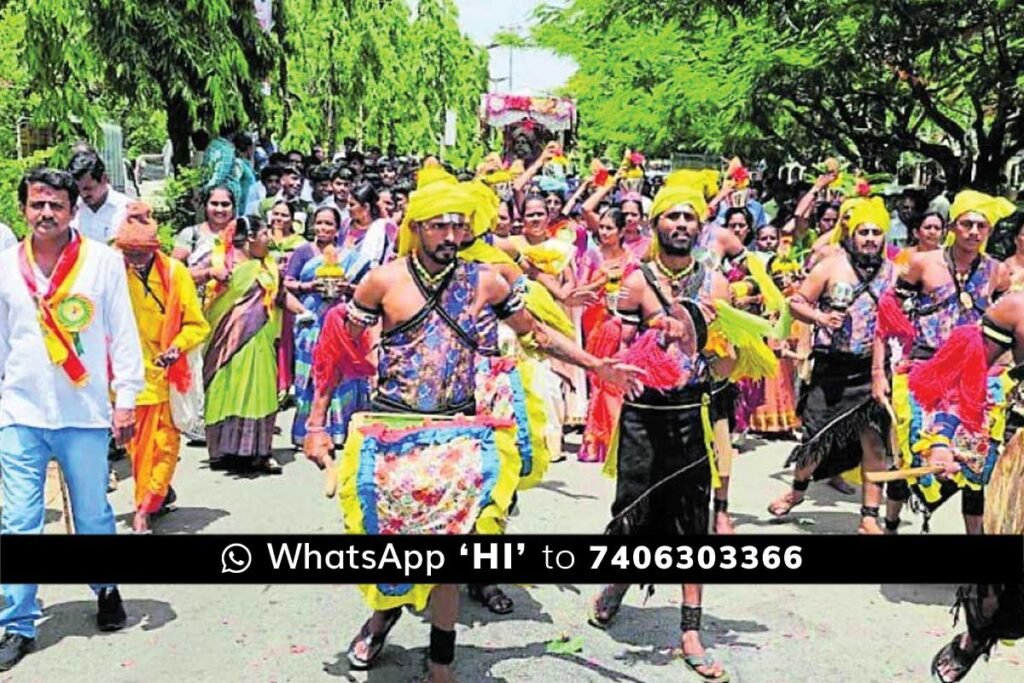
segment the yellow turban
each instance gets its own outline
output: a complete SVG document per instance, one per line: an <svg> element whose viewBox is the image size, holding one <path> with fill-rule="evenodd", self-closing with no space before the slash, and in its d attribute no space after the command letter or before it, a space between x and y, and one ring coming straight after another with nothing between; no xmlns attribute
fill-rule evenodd
<svg viewBox="0 0 1024 683"><path fill-rule="evenodd" d="M696 170L692 169L680 169L666 176L665 186L674 185L684 185L700 189L706 199L712 199L718 192L718 186L719 172L711 169Z"/></svg>
<svg viewBox="0 0 1024 683"><path fill-rule="evenodd" d="M417 173L417 189L421 189L435 183L440 183L455 184L459 181L453 175L449 173L434 160L428 159Z"/></svg>
<svg viewBox="0 0 1024 683"><path fill-rule="evenodd" d="M656 219L672 207L682 204L689 204L698 215L701 222L706 219L708 210L707 204L702 191L697 187L681 184L672 184L666 183L655 196L650 211L652 225L656 224Z"/></svg>
<svg viewBox="0 0 1024 683"><path fill-rule="evenodd" d="M843 217L850 213L859 205L869 198L862 196L854 196L846 198L841 204L839 210L838 220L831 234L830 244L835 245L839 245L845 236L842 229ZM851 224L848 219L846 223L848 229Z"/></svg>
<svg viewBox="0 0 1024 683"><path fill-rule="evenodd" d="M864 199L854 205L848 220L848 234L852 235L857 228L864 224L873 224L884 232L888 232L890 225L890 215L882 198L878 197Z"/></svg>
<svg viewBox="0 0 1024 683"><path fill-rule="evenodd" d="M498 220L498 211L500 200L497 194L486 184L480 180L473 180L461 184L474 198L474 208L471 221L474 237L480 237L494 227Z"/></svg>
<svg viewBox="0 0 1024 683"><path fill-rule="evenodd" d="M965 213L974 212L982 214L992 228L1000 221L1017 211L1015 205L1007 199L1002 197L995 197L972 190L964 190L957 194L950 208L950 218L953 222Z"/></svg>
<svg viewBox="0 0 1024 683"><path fill-rule="evenodd" d="M435 181L424 185L420 184L417 190L411 193L405 215L398 235L398 256L406 256L415 249L418 239L411 226L411 222L422 222L443 214L456 213L469 217L473 214L477 201L473 193L462 184Z"/></svg>

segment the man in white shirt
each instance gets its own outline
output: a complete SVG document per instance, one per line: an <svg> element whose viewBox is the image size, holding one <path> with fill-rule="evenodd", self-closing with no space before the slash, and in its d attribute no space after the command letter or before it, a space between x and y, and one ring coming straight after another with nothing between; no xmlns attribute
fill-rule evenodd
<svg viewBox="0 0 1024 683"><path fill-rule="evenodd" d="M6 225L0 222L0 252L1 252L9 247L14 246L18 241L16 236L11 229Z"/></svg>
<svg viewBox="0 0 1024 683"><path fill-rule="evenodd" d="M115 517L106 496L108 477L107 449L112 424L116 442L124 445L134 433L136 395L145 387L143 359L122 259L106 245L84 238L71 227L79 191L70 172L42 168L29 171L18 186L19 203L31 232L19 246L0 253L0 345L0 480L3 502L0 530L5 534L42 534L44 523L44 484L49 460L57 459L69 488L76 534L115 534ZM11 668L33 647L40 610L36 599L37 585L2 585L4 604L0 617L5 633L0 643L0 672ZM97 624L101 630L119 630L127 618L116 586L92 585L98 596ZM108 357L113 377L108 381Z"/></svg>
<svg viewBox="0 0 1024 683"><path fill-rule="evenodd" d="M125 195L116 191L110 186L104 163L97 153L91 150L76 153L72 158L68 169L77 184L79 196L76 213L72 226L86 237L107 244L116 236L116 231L123 221L129 198Z"/></svg>

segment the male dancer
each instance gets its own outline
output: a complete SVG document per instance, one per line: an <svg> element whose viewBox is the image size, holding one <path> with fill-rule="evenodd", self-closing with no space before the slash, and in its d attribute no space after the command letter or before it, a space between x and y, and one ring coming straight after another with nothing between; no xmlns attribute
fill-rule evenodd
<svg viewBox="0 0 1024 683"><path fill-rule="evenodd" d="M692 252L708 209L702 192L686 185L674 184L663 187L655 198L651 213L656 232L655 253L650 261L624 279L618 312L623 321L623 339L634 344L627 354L645 344L650 330L661 330L653 364L668 367L677 373L669 388L634 387L623 404L618 425L617 485L608 532L673 536L702 536L708 533L713 470L705 439L711 430L708 408L711 368L724 377L730 373L729 360L705 353L712 300L728 300L728 284L721 272L697 262ZM729 676L705 649L700 640L702 585L683 583L681 616L682 648L685 664L705 681L728 682ZM591 608L590 624L605 629L616 616L629 585L608 585L598 595Z"/></svg>
<svg viewBox="0 0 1024 683"><path fill-rule="evenodd" d="M819 262L789 303L794 317L814 326L814 368L808 391L800 397L799 412L806 434L806 440L795 448L786 464L796 463L792 489L769 506L768 510L774 517L783 517L802 502L811 479L829 478L861 464L864 472L884 470L885 466L885 446L880 435L888 433L888 420L883 408L872 396L872 361L878 312L878 300L891 284L893 273L891 264L884 259L885 234L889 227L889 217L881 198L859 202L851 213L843 249ZM864 481L859 534L882 534L877 518L881 499L881 486Z"/></svg>
<svg viewBox="0 0 1024 683"><path fill-rule="evenodd" d="M367 328L382 323L377 389L372 401L375 410L402 414L471 415L475 413L474 380L479 334L475 325L487 306L517 333L548 354L589 369L605 380L624 387L638 372L611 360L596 360L565 337L538 322L526 312L520 298L494 270L457 259L457 251L470 229L467 219L476 206L472 193L452 182L435 182L412 193L399 238L400 258L373 271L358 285L348 311L337 309L328 316L313 359L317 378L306 443L307 457L324 466L332 443L322 431L327 400L339 378L338 365L354 369L365 362ZM383 597L368 590L374 612L349 647L349 662L356 668L369 668L380 653L387 635L400 615L402 603L422 606L429 594L432 622L429 656L429 681L453 681L454 627L458 606L457 586L446 585L424 590L408 587L405 595ZM503 463L498 478L509 485L504 502L496 495L488 501L469 501L464 510L479 510L479 514L502 523L519 473L519 462ZM342 472L360 456L347 442ZM376 500L407 494L378 485ZM430 501L405 518L412 520L432 513ZM355 525L346 507L346 526L357 533L366 529ZM348 440L361 438L358 428L352 430ZM424 487L437 486L438 482L425 482ZM397 532L414 531L410 525ZM465 514L453 519L464 522Z"/></svg>
<svg viewBox="0 0 1024 683"><path fill-rule="evenodd" d="M974 584L961 587L958 592L956 608L965 607L968 631L958 634L934 656L931 668L933 677L941 683L951 683L962 680L981 656L988 653L997 641L1024 638L1024 581L1008 584ZM980 338L975 344L983 347L987 366L993 365L1006 351L1012 351L1016 365L1009 375L1018 382L1011 396L1000 458L1021 458L1020 444L1012 441L1024 423L1024 383L1020 383L1024 370L1024 293L1014 292L1004 296L987 310L978 329L969 330ZM974 381L983 388L985 380L983 374ZM950 390L948 398L954 402L957 398ZM946 383L951 390L960 383ZM963 329L958 335L969 332Z"/></svg>
<svg viewBox="0 0 1024 683"><path fill-rule="evenodd" d="M950 210L953 244L945 249L917 253L912 257L907 273L899 278L893 291L901 309L909 314L912 325L903 319L906 336L913 337L909 357L895 368L892 385L899 441L907 451L902 454L905 463L913 466L952 460L954 456L987 451L988 428L966 429L962 424L964 411L984 410L985 396L979 397L975 405L952 404L940 410L924 410L908 390L909 374L913 367L933 357L947 342L957 326L977 324L991 303L1010 287L1008 267L982 252L995 223L1016 210L1011 202L967 189L957 195ZM933 510L962 487L961 507L967 533L981 533L984 509L984 484L990 471L987 458L972 458L952 482L928 475L910 481L924 500L926 509ZM886 529L898 528L901 505L909 498L910 489L905 486L889 486ZM989 385L989 405L1000 404L998 382ZM879 344L876 348L875 369L880 372L884 367L884 347ZM878 393L884 396L888 389L879 377Z"/></svg>

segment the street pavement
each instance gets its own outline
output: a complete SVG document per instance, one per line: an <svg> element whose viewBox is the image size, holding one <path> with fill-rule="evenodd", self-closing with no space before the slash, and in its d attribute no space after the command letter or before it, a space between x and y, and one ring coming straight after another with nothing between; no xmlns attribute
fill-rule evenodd
<svg viewBox="0 0 1024 683"><path fill-rule="evenodd" d="M344 650L368 613L356 588L342 585L257 585L250 586L122 585L129 621L123 632L106 634L95 630L95 600L86 586L48 585L39 589L44 608L37 649L0 681L79 682L245 681L249 683L300 681L398 683L422 678L430 622L409 612L398 622L377 666L369 673L348 671ZM955 633L950 612L954 585L868 585L707 586L704 604L705 642L724 663L734 680L748 683L927 682L930 659ZM677 657L680 588L661 585L645 606L639 588L631 590L615 624L605 633L586 624L586 607L596 587L588 585L508 586L517 607L512 615L496 617L463 595L455 668L462 683L538 681L698 682ZM280 436L278 458L284 465L283 475L248 478L208 470L203 450L185 447L174 483L178 509L154 524L157 533L339 533L340 517L336 501L324 498L321 472L287 448L288 436ZM788 487L789 474L782 466L791 442L750 441L735 462L730 506L740 534L786 533L790 534L853 533L859 520L859 496L845 496L816 483L790 523L769 522L765 506ZM571 452L567 461L553 465L541 486L520 496L519 510L508 530L518 533L600 533L608 519L614 483L600 474L600 466L577 462ZM970 681L1022 681L1024 650L1000 644L989 662L979 661ZM122 534L131 520L132 486L126 460L116 464L122 482L111 496ZM933 520L933 533L963 533L957 503L943 507ZM574 654L546 654L548 642L565 637L582 639L582 650ZM121 562L184 565L188 557L130 556ZM65 533L59 509L49 511L47 533ZM920 520L905 512L903 534L920 534ZM279 420L287 433L290 412Z"/></svg>

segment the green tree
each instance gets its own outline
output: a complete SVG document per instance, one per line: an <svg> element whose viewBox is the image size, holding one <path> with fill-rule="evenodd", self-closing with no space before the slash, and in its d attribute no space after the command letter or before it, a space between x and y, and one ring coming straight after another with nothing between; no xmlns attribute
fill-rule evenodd
<svg viewBox="0 0 1024 683"><path fill-rule="evenodd" d="M132 106L159 107L166 112L167 134L174 146L174 163L180 166L189 160L189 135L198 128L216 129L223 124L262 120L261 84L278 59L276 39L260 30L250 0L178 0L157 3L146 0L27 0L24 60L37 92L45 93L36 115L70 136L76 132L68 114L77 115L90 130L103 113L103 98L120 97Z"/></svg>
<svg viewBox="0 0 1024 683"><path fill-rule="evenodd" d="M576 0L566 7L541 9L537 40L575 58L582 66L567 88L579 100L585 140L599 135L609 142L651 146L656 153L673 146L772 158L784 155L807 160L835 151L870 170L895 171L902 152L913 152L938 162L953 189L967 185L994 190L1007 160L1024 149L1024 34L1024 4L1007 0L904 0L888 3L867 3L850 0L729 0L715 4L683 0L626 0L612 5L596 0Z"/></svg>

